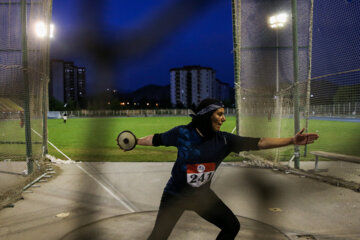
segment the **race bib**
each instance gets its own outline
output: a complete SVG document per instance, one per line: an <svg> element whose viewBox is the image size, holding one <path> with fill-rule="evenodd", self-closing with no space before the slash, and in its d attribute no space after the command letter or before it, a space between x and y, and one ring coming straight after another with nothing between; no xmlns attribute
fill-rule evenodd
<svg viewBox="0 0 360 240"><path fill-rule="evenodd" d="M187 183L193 187L199 187L206 183L210 181L214 174L215 170L215 163L202 163L198 164L187 164Z"/></svg>

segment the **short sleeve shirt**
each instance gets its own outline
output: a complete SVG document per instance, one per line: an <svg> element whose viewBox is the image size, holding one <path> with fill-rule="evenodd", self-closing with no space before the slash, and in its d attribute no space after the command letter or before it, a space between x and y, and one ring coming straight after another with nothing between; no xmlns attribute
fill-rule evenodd
<svg viewBox="0 0 360 240"><path fill-rule="evenodd" d="M172 146L177 147L178 151L177 158L173 167L170 178L164 190L164 191L175 194L179 194L185 190L190 191L196 191L196 190L210 187L211 180L216 170L225 157L230 153L233 152L237 153L241 151L258 150L258 146L259 138L243 137L235 135L230 133L219 131L209 138L204 138L191 125L179 126L159 135L163 146Z"/></svg>

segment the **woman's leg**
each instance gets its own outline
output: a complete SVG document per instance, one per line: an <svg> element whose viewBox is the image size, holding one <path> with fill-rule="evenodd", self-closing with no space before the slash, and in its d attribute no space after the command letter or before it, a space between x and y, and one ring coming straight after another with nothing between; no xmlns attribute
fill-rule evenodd
<svg viewBox="0 0 360 240"><path fill-rule="evenodd" d="M194 209L195 212L208 221L212 223L221 229L219 234L216 239L219 240L227 240L234 239L238 233L240 229L240 224L237 218L233 213L223 202L213 191L209 189L209 191L201 196L202 200L200 204Z"/></svg>
<svg viewBox="0 0 360 240"><path fill-rule="evenodd" d="M164 191L161 201L158 213L156 220L155 225L150 236L149 236L148 240L164 240L168 238L171 232L178 220L184 212L184 208L182 206L181 201L179 201L177 197L165 192Z"/></svg>

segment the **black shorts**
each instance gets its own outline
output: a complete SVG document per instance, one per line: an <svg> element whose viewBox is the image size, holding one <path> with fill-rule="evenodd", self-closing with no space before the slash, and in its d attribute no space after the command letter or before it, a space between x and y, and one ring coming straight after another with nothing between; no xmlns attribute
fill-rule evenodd
<svg viewBox="0 0 360 240"><path fill-rule="evenodd" d="M176 223L186 209L194 211L203 218L221 229L220 233L216 239L234 239L240 229L240 223L233 213L213 191L210 189L203 190L189 194L177 196L166 192L163 193L155 225L151 234L148 239L151 240L158 240L167 239L169 236Z"/></svg>

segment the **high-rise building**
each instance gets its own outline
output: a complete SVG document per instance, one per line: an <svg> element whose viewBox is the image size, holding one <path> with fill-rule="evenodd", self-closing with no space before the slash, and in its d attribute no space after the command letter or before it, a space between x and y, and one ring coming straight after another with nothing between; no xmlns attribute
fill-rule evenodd
<svg viewBox="0 0 360 240"><path fill-rule="evenodd" d="M65 103L69 103L71 101L75 103L77 102L77 67L73 65L75 64L72 62L64 62L64 90L65 96L64 101Z"/></svg>
<svg viewBox="0 0 360 240"><path fill-rule="evenodd" d="M51 73L50 81L49 86L49 96L55 98L56 100L64 103L64 95L65 97L64 90L64 61L62 60L52 60L50 69Z"/></svg>
<svg viewBox="0 0 360 240"><path fill-rule="evenodd" d="M223 82L218 79L216 79L216 88L215 86L216 91L215 98L220 100L223 101L232 101L234 97L234 92L232 87L227 83Z"/></svg>
<svg viewBox="0 0 360 240"><path fill-rule="evenodd" d="M83 67L78 67L77 70L77 90L78 100L86 95L86 69Z"/></svg>
<svg viewBox="0 0 360 240"><path fill-rule="evenodd" d="M181 68L174 68L170 69L170 92L171 102L173 106L177 106L181 105L187 107L191 107L191 105L198 105L200 101L206 98L216 98L216 83L215 70L211 68L198 66L185 66Z"/></svg>
<svg viewBox="0 0 360 240"><path fill-rule="evenodd" d="M83 67L79 67L75 66L73 62L61 60L51 60L51 78L49 86L49 96L53 97L57 100L64 103L69 103L70 101L77 105L80 99L84 97L86 93L86 69Z"/></svg>

